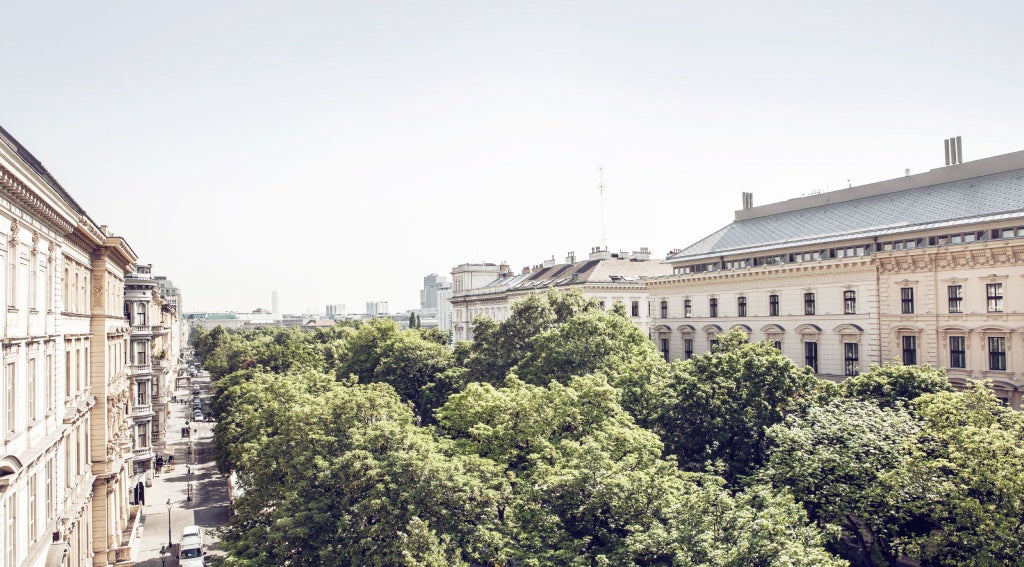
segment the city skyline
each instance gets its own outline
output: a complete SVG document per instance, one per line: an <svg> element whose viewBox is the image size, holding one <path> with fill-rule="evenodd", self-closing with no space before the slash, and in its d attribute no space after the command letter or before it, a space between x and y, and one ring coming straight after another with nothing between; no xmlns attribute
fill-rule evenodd
<svg viewBox="0 0 1024 567"><path fill-rule="evenodd" d="M807 2L776 6L637 4L483 6L469 3L383 7L345 4L285 10L270 3L252 3L243 12L223 5L150 7L130 4L12 6L8 18L15 24L3 40L11 57L0 123L39 158L88 213L103 220L185 291L187 311L249 310L266 305L271 289L280 292L282 313L383 299L399 311L417 306L422 277L467 262L507 262L515 269L606 243L612 251L649 247L656 258L686 246L729 223L748 190L757 205L942 167L942 140L961 135L967 161L1020 150L1022 80L1012 72L1024 42L1013 26L1023 8L1011 3L988 3L966 10L951 3L868 4L835 8ZM155 226L158 216L180 219L179 238L167 239ZM598 168L603 168L605 222L602 230Z"/></svg>

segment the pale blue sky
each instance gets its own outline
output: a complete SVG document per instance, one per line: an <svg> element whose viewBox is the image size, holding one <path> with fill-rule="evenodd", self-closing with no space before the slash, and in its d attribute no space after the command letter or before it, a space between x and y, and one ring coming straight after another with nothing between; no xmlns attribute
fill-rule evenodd
<svg viewBox="0 0 1024 567"><path fill-rule="evenodd" d="M691 243L730 222L744 191L753 191L756 204L890 178L943 165L942 139L961 134L967 160L1024 149L1022 5L1018 2L859 2L843 8L826 2L201 2L147 3L134 2L25 2L5 7L0 123L31 150L98 222L125 236L144 260L181 286L188 311L269 307L271 289L278 289L285 312L339 302L358 312L369 299L389 300L393 310L416 307L423 275L466 262L508 260L515 269L575 250L579 258L600 241L598 166L605 171L607 240L612 250L649 246L657 256Z"/></svg>

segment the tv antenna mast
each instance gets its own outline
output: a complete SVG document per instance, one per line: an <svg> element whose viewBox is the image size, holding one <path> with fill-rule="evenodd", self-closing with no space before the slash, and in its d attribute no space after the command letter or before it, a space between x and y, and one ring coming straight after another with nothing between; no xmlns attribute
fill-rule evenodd
<svg viewBox="0 0 1024 567"><path fill-rule="evenodd" d="M605 225L604 198L603 167L599 167L599 181L600 203L601 236L601 242L603 247L607 248Z"/></svg>

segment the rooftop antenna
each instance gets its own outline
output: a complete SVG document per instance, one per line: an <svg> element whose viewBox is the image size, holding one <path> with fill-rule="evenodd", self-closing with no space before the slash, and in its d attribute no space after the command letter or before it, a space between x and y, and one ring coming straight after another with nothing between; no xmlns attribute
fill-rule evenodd
<svg viewBox="0 0 1024 567"><path fill-rule="evenodd" d="M606 239L605 226L604 201L603 167L599 167L599 186L601 210L601 228L602 246L607 248L607 243Z"/></svg>

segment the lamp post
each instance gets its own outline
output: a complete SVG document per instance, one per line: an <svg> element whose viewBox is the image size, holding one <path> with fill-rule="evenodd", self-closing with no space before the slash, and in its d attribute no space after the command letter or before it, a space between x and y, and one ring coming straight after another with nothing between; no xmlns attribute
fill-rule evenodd
<svg viewBox="0 0 1024 567"><path fill-rule="evenodd" d="M187 481L187 502L192 502L192 492L191 481L192 473L190 465L186 465Z"/></svg>
<svg viewBox="0 0 1024 567"><path fill-rule="evenodd" d="M172 547L171 534L171 512L172 506L171 501L169 498L166 503L168 514L168 543L167 547L170 548Z"/></svg>
<svg viewBox="0 0 1024 567"><path fill-rule="evenodd" d="M162 546L160 550L161 566L165 567L165 563L167 556L169 552L168 548Z"/></svg>

